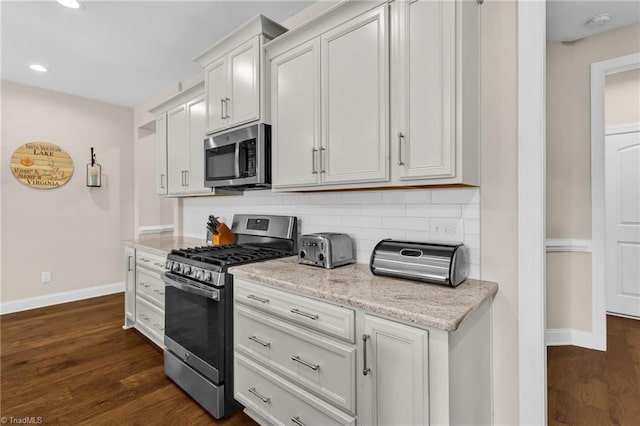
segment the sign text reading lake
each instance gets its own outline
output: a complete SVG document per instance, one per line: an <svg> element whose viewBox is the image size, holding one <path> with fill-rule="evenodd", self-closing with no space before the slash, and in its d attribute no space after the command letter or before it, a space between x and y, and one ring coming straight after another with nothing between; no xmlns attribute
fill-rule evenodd
<svg viewBox="0 0 640 426"><path fill-rule="evenodd" d="M40 189L51 189L59 187L68 182L73 173L73 162L69 154L56 145L48 142L29 142L16 149L11 158L11 169L15 177L22 183L29 186Z"/></svg>

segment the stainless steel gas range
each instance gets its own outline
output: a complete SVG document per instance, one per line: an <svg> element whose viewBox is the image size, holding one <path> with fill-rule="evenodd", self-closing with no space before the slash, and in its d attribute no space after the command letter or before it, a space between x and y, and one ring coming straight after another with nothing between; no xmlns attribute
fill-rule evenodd
<svg viewBox="0 0 640 426"><path fill-rule="evenodd" d="M208 246L174 250L167 257L166 266L167 270L163 276L165 284L165 346L164 357L165 373L194 399L216 418L227 416L241 407L233 398L233 326L232 322L233 276L227 272L228 267L297 254L297 217L256 215L235 215L231 229L235 236L235 244L222 246Z"/></svg>

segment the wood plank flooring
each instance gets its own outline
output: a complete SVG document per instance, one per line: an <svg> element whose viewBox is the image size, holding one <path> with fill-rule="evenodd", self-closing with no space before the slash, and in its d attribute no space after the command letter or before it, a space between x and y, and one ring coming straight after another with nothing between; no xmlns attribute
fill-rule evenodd
<svg viewBox="0 0 640 426"><path fill-rule="evenodd" d="M548 347L548 425L624 425L635 426L640 425L640 321L612 316L607 316L607 351L603 352L571 346L556 346Z"/></svg>
<svg viewBox="0 0 640 426"><path fill-rule="evenodd" d="M135 330L123 330L124 294L107 296L0 316L0 416L8 418L41 417L43 424L50 425L104 425L205 425L216 424L230 426L257 425L241 411L227 419L217 421L164 375L162 351Z"/></svg>

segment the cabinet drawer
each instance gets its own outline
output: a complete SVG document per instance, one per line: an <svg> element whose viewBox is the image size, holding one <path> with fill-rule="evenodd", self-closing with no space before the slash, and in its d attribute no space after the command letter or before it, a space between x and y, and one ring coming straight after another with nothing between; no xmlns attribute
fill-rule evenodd
<svg viewBox="0 0 640 426"><path fill-rule="evenodd" d="M141 298L136 298L136 328L140 325L145 329L141 331L151 332L154 336L149 336L159 342L163 342L164 338L164 313L162 310Z"/></svg>
<svg viewBox="0 0 640 426"><path fill-rule="evenodd" d="M274 424L281 425L320 425L324 426L337 425L355 425L355 419L267 370L245 357L236 353L234 358L235 378L235 399L251 410L256 412Z"/></svg>
<svg viewBox="0 0 640 426"><path fill-rule="evenodd" d="M235 349L251 355L259 361L291 380L344 409L355 413L355 347L339 343L330 338L320 336L295 325L285 322L237 304L234 311Z"/></svg>
<svg viewBox="0 0 640 426"><path fill-rule="evenodd" d="M138 249L136 252L136 262L137 266L140 266L154 270L161 273L165 271L166 258L152 254L142 252Z"/></svg>
<svg viewBox="0 0 640 426"><path fill-rule="evenodd" d="M157 304L162 308L164 307L164 302L165 286L160 274L156 272L141 268L136 269L136 290L137 294L142 296Z"/></svg>
<svg viewBox="0 0 640 426"><path fill-rule="evenodd" d="M235 300L241 303L249 305L286 319L333 336L354 342L354 310L341 307L318 301L302 296L295 295L284 291L263 286L236 279L234 283Z"/></svg>

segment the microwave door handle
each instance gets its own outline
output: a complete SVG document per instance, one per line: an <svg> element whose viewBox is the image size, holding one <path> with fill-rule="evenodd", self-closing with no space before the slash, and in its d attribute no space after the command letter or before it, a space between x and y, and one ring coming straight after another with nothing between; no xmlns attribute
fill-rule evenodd
<svg viewBox="0 0 640 426"><path fill-rule="evenodd" d="M234 160L235 168L235 176L236 178L240 178L240 167L239 163L240 155L240 143L236 143L235 146L235 162Z"/></svg>

